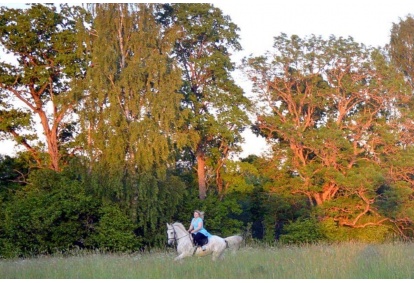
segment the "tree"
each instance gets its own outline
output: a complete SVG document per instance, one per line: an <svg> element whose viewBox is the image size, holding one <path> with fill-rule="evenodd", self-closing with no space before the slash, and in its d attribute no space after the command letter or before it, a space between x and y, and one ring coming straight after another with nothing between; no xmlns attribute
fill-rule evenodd
<svg viewBox="0 0 414 283"><path fill-rule="evenodd" d="M17 60L17 64L8 63L4 61L0 62L0 131L4 137L11 137L20 145L24 146L32 155L39 167L46 166L56 171L60 170L62 156L68 154L63 145L72 139L73 129L71 129L73 120L72 114L83 95L80 85L85 76L85 71L88 63L84 44L78 39L87 32L85 25L89 20L88 14L81 7L70 7L66 5L61 5L58 13L54 6L48 6L40 4L33 4L29 9L9 9L4 7L0 7L0 43L7 54L11 54ZM46 144L47 157L43 157L42 138L34 129L35 118L39 120Z"/></svg>
<svg viewBox="0 0 414 283"><path fill-rule="evenodd" d="M386 162L389 164L388 171L389 177L394 186L384 186L381 191L382 195L380 208L384 213L394 220L399 232L413 237L412 229L413 225L414 213L411 208L413 207L412 198L414 184L413 173L413 156L414 150L413 146L414 136L414 114L413 110L414 106L414 100L412 95L407 99L406 99L399 104L400 119L398 125L399 129L398 134L398 143L401 149L387 156ZM410 86L409 91L412 94L414 86L414 41L413 37L414 27L414 19L410 14L403 21L401 18L399 23L393 23L391 31L390 41L386 48L392 63L403 76L405 80Z"/></svg>
<svg viewBox="0 0 414 283"><path fill-rule="evenodd" d="M94 14L94 36L92 44L92 67L88 76L89 82L88 97L84 104L82 124L85 130L84 141L87 145L88 154L91 160L98 161L103 157L114 162L128 163L134 166L138 166L140 170L148 170L158 165L169 163L171 148L180 141L174 131L182 119L179 110L179 102L182 96L177 92L180 73L170 55L175 32L171 30L162 31L153 18L151 5L124 4L120 5L104 4L97 4L92 6Z"/></svg>
<svg viewBox="0 0 414 283"><path fill-rule="evenodd" d="M244 60L245 72L253 82L254 90L260 101L266 105L257 114L256 131L272 141L274 156L269 162L268 177L274 180L266 185L269 191L279 192L283 191L308 197L309 203L319 208L321 219L331 218L341 226L354 227L365 227L390 223L390 218L381 214L375 204L379 198L378 189L385 183L388 176L384 158L389 154L400 150L398 136L401 130L397 126L400 116L399 105L409 97L402 79L380 50L368 48L355 42L350 38L345 39L332 36L327 40L314 36L302 39L294 35L289 38L285 34L275 37L274 51L260 57L251 57Z"/></svg>
<svg viewBox="0 0 414 283"><path fill-rule="evenodd" d="M180 105L182 95L178 92L181 81L180 72L171 54L177 31L173 28L162 28L154 18L154 4L91 4L89 7L94 17L91 44L92 67L87 76L89 85L88 94L80 111L82 132L79 138L85 149L88 169L90 188L98 196L110 203L115 202L124 210L139 227L140 232L148 236L156 231L164 209L163 202L170 201L174 203L182 197L183 190L180 182L172 181L174 177L168 172L175 167L174 150L180 147L181 140L178 130L183 120ZM166 189L169 182L176 187Z"/></svg>
<svg viewBox="0 0 414 283"><path fill-rule="evenodd" d="M240 150L241 133L249 122L246 112L250 106L250 101L243 95L243 91L234 81L231 76L234 66L230 58L231 49L237 51L241 49L239 42L238 28L229 17L222 14L221 10L209 4L167 4L160 7L159 20L166 26L173 26L178 27L180 36L176 42L174 50L183 72L183 84L180 91L183 95L182 106L189 114L185 124L184 130L190 142L188 150L193 159L192 161L197 167L199 198L204 200L207 190L207 181L210 176L214 176L217 187L220 194L224 193L224 181L221 175L226 161L231 153Z"/></svg>
<svg viewBox="0 0 414 283"><path fill-rule="evenodd" d="M400 23L393 23L391 31L390 42L387 46L388 51L392 61L395 66L403 73L410 85L414 88L414 35L413 37L414 29L414 18L410 15L404 20L400 19Z"/></svg>

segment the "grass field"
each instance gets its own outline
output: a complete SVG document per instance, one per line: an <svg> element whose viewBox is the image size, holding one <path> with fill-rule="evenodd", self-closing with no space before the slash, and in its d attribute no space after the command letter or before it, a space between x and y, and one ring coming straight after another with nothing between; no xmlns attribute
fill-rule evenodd
<svg viewBox="0 0 414 283"><path fill-rule="evenodd" d="M211 279L338 279L414 279L414 244L410 243L378 244L346 243L344 244L321 244L301 246L281 247L244 247L235 253L226 250L224 259L213 263L210 256L202 258L188 258L179 263L172 260L177 254L172 250L141 254L137 253L127 255L94 253L80 254L68 256L58 255L26 259L0 260L0 279L192 279L196 278Z"/></svg>

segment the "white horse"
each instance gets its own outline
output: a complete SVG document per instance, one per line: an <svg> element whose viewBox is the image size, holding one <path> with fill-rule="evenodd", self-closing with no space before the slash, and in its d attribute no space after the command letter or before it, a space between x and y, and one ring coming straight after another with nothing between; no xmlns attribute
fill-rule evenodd
<svg viewBox="0 0 414 283"><path fill-rule="evenodd" d="M204 256L212 254L212 260L221 259L224 252L226 248L230 248L234 250L238 249L243 239L241 236L237 235L228 237L224 239L218 236L214 235L209 238L208 242L205 246L205 251L200 247L195 246L193 242L192 237L190 234L181 223L176 222L172 224L167 224L167 228L168 244L171 245L177 242L177 248L178 256L173 260L180 260L186 257L189 257L194 255L199 256Z"/></svg>

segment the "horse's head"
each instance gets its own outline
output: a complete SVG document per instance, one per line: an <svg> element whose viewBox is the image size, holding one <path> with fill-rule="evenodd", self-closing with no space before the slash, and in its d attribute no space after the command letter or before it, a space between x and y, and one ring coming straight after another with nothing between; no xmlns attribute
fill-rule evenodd
<svg viewBox="0 0 414 283"><path fill-rule="evenodd" d="M172 224L167 223L167 230L168 244L171 245L180 241L184 241L187 240L191 242L190 234L189 233L181 223L177 222L176 222Z"/></svg>
<svg viewBox="0 0 414 283"><path fill-rule="evenodd" d="M167 223L167 233L168 245L171 245L175 243L176 239L176 233L174 229L173 225Z"/></svg>

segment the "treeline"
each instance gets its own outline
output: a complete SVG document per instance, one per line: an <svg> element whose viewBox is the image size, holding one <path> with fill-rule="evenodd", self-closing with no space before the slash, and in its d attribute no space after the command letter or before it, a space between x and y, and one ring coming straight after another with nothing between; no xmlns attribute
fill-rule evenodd
<svg viewBox="0 0 414 283"><path fill-rule="evenodd" d="M275 37L274 48L262 56L244 58L239 66L252 82L257 99L248 99L230 75L236 68L229 55L241 49L237 25L212 4L102 4L81 6L33 4L24 9L0 8L1 46L13 59L0 61L0 131L3 138L13 139L23 150L16 156L0 157L0 257L10 257L67 251L76 247L114 251L136 251L166 245L165 224L172 221L189 222L194 208L206 211L206 227L212 233L224 236L241 232L249 239L290 243L357 240L377 242L392 239L412 239L414 226L413 179L414 170L413 49L414 19L409 16L391 27L390 44L373 49L351 39L332 36L327 39L313 35L305 38L283 34ZM239 161L233 157L241 151L242 131L249 127L258 135L264 136L273 149L267 156L252 156ZM253 123L249 120L249 113L256 117Z"/></svg>

